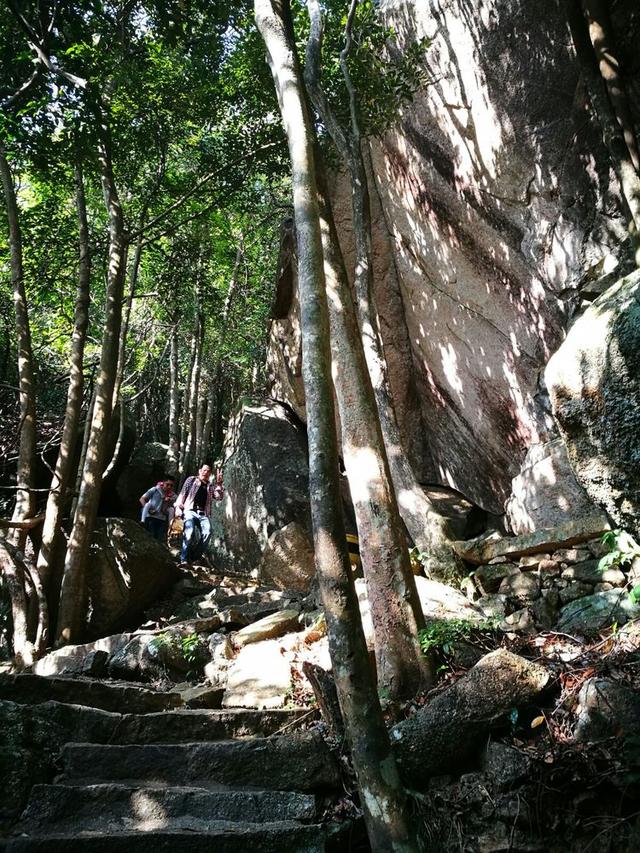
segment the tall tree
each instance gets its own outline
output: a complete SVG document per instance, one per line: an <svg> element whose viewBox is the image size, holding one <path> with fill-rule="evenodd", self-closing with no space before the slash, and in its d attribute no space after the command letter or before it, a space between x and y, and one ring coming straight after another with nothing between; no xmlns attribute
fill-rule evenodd
<svg viewBox="0 0 640 853"><path fill-rule="evenodd" d="M84 354L89 317L91 262L82 157L78 152L75 170L79 255L78 278L71 345L70 374L60 446L51 489L48 496L40 550L38 555L37 566L43 585L47 589L58 542L61 534L61 528L69 487L73 473L73 464L82 407L84 382Z"/></svg>
<svg viewBox="0 0 640 853"><path fill-rule="evenodd" d="M303 378L306 396L311 510L317 571L328 627L333 671L353 757L372 849L376 851L415 851L415 840L407 808L406 797L394 762L372 675L367 665L367 654L349 562L340 501L337 443L331 377L331 361L322 244L315 173L312 123L306 106L301 70L297 59L289 0L255 0L256 21L266 46L289 146L297 236L303 359Z"/></svg>
<svg viewBox="0 0 640 853"><path fill-rule="evenodd" d="M425 556L426 569L437 576L456 576L463 567L451 548L447 521L437 513L418 482L402 443L394 406L389 387L386 362L374 292L370 204L366 163L369 157L369 143L363 136L358 93L349 66L353 40L353 29L360 0L351 0L344 30L344 42L339 61L347 104L346 119L343 123L324 90L322 82L322 51L324 31L323 15L318 0L309 0L307 5L311 21L305 77L310 97L351 178L352 220L355 245L354 286L357 300L360 333L366 361L374 391L389 468L401 516L414 543ZM388 122L390 112L400 99L398 94L396 104L390 103L387 115L377 113L377 122Z"/></svg>
<svg viewBox="0 0 640 853"><path fill-rule="evenodd" d="M33 486L36 444L36 395L29 315L24 282L22 236L14 184L10 166L4 149L0 145L0 178L3 187L9 230L11 265L11 276L15 314L16 333L18 344L18 367L20 410L20 431L17 476L17 492L13 520L22 521L33 516L35 505ZM27 531L16 527L12 535L13 543L22 549L25 543Z"/></svg>
<svg viewBox="0 0 640 853"><path fill-rule="evenodd" d="M85 574L90 535L95 523L100 496L100 485L106 457L106 437L111 418L118 359L125 271L126 250L123 215L113 172L110 129L107 108L100 120L99 161L104 200L109 219L109 239L106 320L103 333L100 364L96 387L96 393L79 496L66 554L58 614L57 643L61 645L76 640L81 629L85 605Z"/></svg>

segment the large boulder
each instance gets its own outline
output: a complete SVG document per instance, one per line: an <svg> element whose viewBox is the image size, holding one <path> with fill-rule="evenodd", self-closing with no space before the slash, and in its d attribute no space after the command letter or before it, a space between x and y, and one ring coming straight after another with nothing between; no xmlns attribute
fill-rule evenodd
<svg viewBox="0 0 640 853"><path fill-rule="evenodd" d="M119 630L134 627L145 609L165 593L178 576L176 565L171 554L165 546L152 538L142 526L134 520L121 518L104 518L98 520L91 538L90 550L87 565L87 578L89 601L86 631L89 639L106 636Z"/></svg>
<svg viewBox="0 0 640 853"><path fill-rule="evenodd" d="M593 500L605 510L618 525L640 534L640 363L638 359L640 348L640 269L621 280L599 297L575 323L563 343L551 359L545 373L554 412L566 442L570 459L577 477Z"/></svg>
<svg viewBox="0 0 640 853"><path fill-rule="evenodd" d="M564 441L559 437L542 444L533 445L527 453L520 472L512 481L512 493L506 505L506 515L511 528L516 535L531 533L542 528L556 527L578 517L597 515L597 509L582 486L577 482L569 461ZM602 513L602 525L606 527L606 519Z"/></svg>
<svg viewBox="0 0 640 853"><path fill-rule="evenodd" d="M309 534L305 528L296 522L292 522L270 536L259 567L259 579L265 583L274 585L280 589L308 592L315 575L315 560L313 544Z"/></svg>
<svg viewBox="0 0 640 853"><path fill-rule="evenodd" d="M272 533L294 521L308 532L310 528L306 430L283 405L272 402L243 406L230 428L232 433L232 450L225 462L225 499L213 509L211 552L217 566L247 572L257 567Z"/></svg>
<svg viewBox="0 0 640 853"><path fill-rule="evenodd" d="M404 781L412 787L422 788L431 776L447 774L460 767L475 753L481 751L492 728L504 721L512 710L535 700L549 682L549 672L541 665L527 660L504 649L499 649L483 657L469 672L448 688L434 697L413 716L391 729L391 741Z"/></svg>

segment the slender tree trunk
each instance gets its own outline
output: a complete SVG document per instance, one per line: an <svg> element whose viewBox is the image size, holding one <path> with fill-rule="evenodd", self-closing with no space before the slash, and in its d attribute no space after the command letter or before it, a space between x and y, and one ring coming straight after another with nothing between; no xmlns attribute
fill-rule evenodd
<svg viewBox="0 0 640 853"><path fill-rule="evenodd" d="M13 634L12 644L14 657L18 666L30 666L34 660L34 648L28 637L27 600L25 589L25 576L26 572L21 551L7 542L0 539L0 569L5 580L11 603Z"/></svg>
<svg viewBox="0 0 640 853"><path fill-rule="evenodd" d="M169 473L177 475L180 451L179 408L179 352L177 330L177 319L176 317L171 331L170 352L170 379L169 422L169 451L168 455Z"/></svg>
<svg viewBox="0 0 640 853"><path fill-rule="evenodd" d="M199 459L212 459L212 453L211 440L216 404L215 391L216 385L215 378L208 381L208 394L206 414L203 424L201 442L201 448L199 454Z"/></svg>
<svg viewBox="0 0 640 853"><path fill-rule="evenodd" d="M256 22L266 45L289 145L297 233L303 353L303 377L306 398L309 447L309 481L316 564L328 628L333 671L360 789L370 841L374 851L415 851L415 836L410 826L405 795L392 754L373 679L367 663L367 654L348 557L340 501L337 442L331 382L331 360L321 238L312 143L313 130L305 102L288 0L255 0Z"/></svg>
<svg viewBox="0 0 640 853"><path fill-rule="evenodd" d="M600 72L604 81L615 116L626 143L630 158L636 172L640 172L640 156L631 113L616 51L615 39L613 35L607 0L582 0L582 6L589 26L589 34Z"/></svg>
<svg viewBox="0 0 640 853"><path fill-rule="evenodd" d="M203 441L204 427L208 412L209 404L210 380L206 374L201 378L197 403L196 425L194 449L195 458L199 461L203 460L203 451L204 453Z"/></svg>
<svg viewBox="0 0 640 853"><path fill-rule="evenodd" d="M79 232L79 271L76 295L74 326L71 343L71 356L70 375L60 447L55 470L48 498L37 567L44 589L48 592L53 560L59 540L61 527L77 442L83 395L83 361L89 315L90 277L91 266L88 229L82 165L78 157L75 170L76 182L76 203Z"/></svg>
<svg viewBox="0 0 640 853"><path fill-rule="evenodd" d="M184 438L184 448L182 468L183 473L188 474L194 463L194 457L196 448L198 408L200 395L200 378L202 363L202 350L204 334L204 323L200 307L200 289L198 284L196 303L196 318L194 328L194 342L193 359L189 385L187 390L188 398L185 408L185 414L186 434Z"/></svg>
<svg viewBox="0 0 640 853"><path fill-rule="evenodd" d="M96 385L96 396L79 497L65 562L58 617L57 639L59 646L77 639L83 622L86 590L85 574L90 535L95 524L101 489L101 479L105 461L106 442L112 410L113 393L116 377L121 322L125 265L125 240L123 216L113 174L109 132L107 127L101 139L99 151L103 194L109 217L109 232L110 236L106 316L99 373Z"/></svg>
<svg viewBox="0 0 640 853"><path fill-rule="evenodd" d="M85 417L81 449L76 478L73 498L70 515L72 522L75 517L87 453L96 398L97 384L94 377L92 375L91 386L91 393L88 400L87 407L87 411Z"/></svg>
<svg viewBox="0 0 640 853"><path fill-rule="evenodd" d="M406 540L393 489L372 386L366 365L350 288L324 183L320 176L319 160L316 156L318 180L320 187L320 217L330 322L334 381L340 416L343 457L356 517L363 570L365 576L374 630L378 682L393 699L412 698L419 689L431 684L433 676L428 660L421 651L418 632L424 625L424 618L409 560Z"/></svg>
<svg viewBox="0 0 640 853"><path fill-rule="evenodd" d="M191 421L192 419L191 409L193 397L193 385L196 365L198 358L199 328L199 313L197 308L196 310L190 348L190 354L189 371L187 380L184 391L183 405L181 423L181 432L179 462L179 471L181 476L186 474L186 454L189 441Z"/></svg>
<svg viewBox="0 0 640 853"><path fill-rule="evenodd" d="M114 387L112 404L114 411L118 405L119 425L118 434L112 457L103 474L103 481L109 476L117 464L124 439L126 426L126 410L121 392L125 369L127 348L127 339L143 248L143 231L146 214L146 206L142 211L138 225L139 234L129 274L129 288L124 306L118 353L118 363Z"/></svg>
<svg viewBox="0 0 640 853"><path fill-rule="evenodd" d="M630 230L636 241L640 235L640 177L633 164L627 142L617 119L605 87L605 83L599 70L590 36L579 0L566 0L567 16L577 56L591 105L602 132L603 140L619 182L630 216Z"/></svg>
<svg viewBox="0 0 640 853"><path fill-rule="evenodd" d="M323 31L322 14L317 0L310 0L308 7L311 20L305 75L310 97L350 173L352 196L352 215L356 256L354 283L358 307L360 333L367 366L373 387L390 472L401 517L414 543L423 554L427 573L437 577L449 577L463 574L462 564L451 548L446 519L436 513L417 480L401 442L395 411L388 386L386 364L381 338L379 318L373 295L373 273L370 206L363 147L357 112L357 96L350 78L346 62L351 43L350 29L358 0L352 0L346 31L347 42L341 56L341 66L349 94L351 133L345 133L328 103L321 85L320 57Z"/></svg>
<svg viewBox="0 0 640 853"><path fill-rule="evenodd" d="M13 178L4 152L0 147L0 177L3 187L8 220L11 267L11 276L15 314L18 355L20 434L16 481L17 485L16 500L12 519L18 521L34 516L35 500L32 489L36 447L36 403L33 358L27 300L24 286L23 271L22 238ZM18 548L24 549L27 533L19 528L12 532L10 539Z"/></svg>

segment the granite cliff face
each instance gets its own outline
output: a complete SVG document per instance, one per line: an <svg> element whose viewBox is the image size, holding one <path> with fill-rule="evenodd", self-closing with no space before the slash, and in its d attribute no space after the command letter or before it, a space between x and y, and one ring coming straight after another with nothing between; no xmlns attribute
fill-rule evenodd
<svg viewBox="0 0 640 853"><path fill-rule="evenodd" d="M589 500L571 473L551 412L543 374L548 360L561 343L595 279L617 266L624 270L626 223L619 187L582 82L563 6L553 0L481 0L380 0L381 14L394 27L400 49L426 34L434 39L426 61L432 82L401 115L394 129L372 144L374 174L371 178L374 225L376 292L392 385L405 445L423 482L451 485L486 510L507 514L513 528L519 532L550 524ZM272 393L303 415L293 252L283 252L279 315L272 321L270 362L273 378ZM640 14L632 2L613 3L614 27L636 119L640 114L640 67L633 48L640 37ZM333 203L345 255L352 258L348 181L340 175L334 177Z"/></svg>

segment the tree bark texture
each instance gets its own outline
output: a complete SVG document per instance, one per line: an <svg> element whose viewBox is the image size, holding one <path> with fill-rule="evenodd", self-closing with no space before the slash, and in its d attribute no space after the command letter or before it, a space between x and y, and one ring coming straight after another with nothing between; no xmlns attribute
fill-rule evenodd
<svg viewBox="0 0 640 853"><path fill-rule="evenodd" d="M334 381L341 424L343 457L356 517L361 556L373 621L378 682L393 699L412 698L419 689L430 686L434 675L420 647L418 633L425 623L409 561L406 540L393 489L373 390L366 365L350 288L326 191L318 168L321 229L330 323Z"/></svg>
<svg viewBox="0 0 640 853"><path fill-rule="evenodd" d="M297 234L303 356L303 378L306 396L309 449L309 487L317 573L326 616L333 670L360 790L370 840L374 851L415 851L415 838L408 818L405 795L392 754L375 687L367 662L367 654L349 562L340 501L337 443L332 392L328 318L312 140L313 129L305 101L288 0L255 0L256 21L266 46L289 146Z"/></svg>
<svg viewBox="0 0 640 853"><path fill-rule="evenodd" d="M36 406L32 346L28 310L23 273L22 239L16 195L11 170L4 151L0 148L0 177L3 187L9 230L11 274L17 338L20 420L20 434L16 481L17 488L13 519L18 520L34 516L35 500L32 490L36 447ZM26 532L16 528L10 537L14 544L22 549L26 540Z"/></svg>
<svg viewBox="0 0 640 853"><path fill-rule="evenodd" d="M70 375L60 447L46 508L41 544L37 562L37 567L44 589L48 591L53 560L59 540L62 520L71 476L83 398L83 361L89 315L90 281L91 264L89 248L89 237L82 167L79 159L75 168L76 185L76 205L79 234L79 270L75 304L74 323L71 344Z"/></svg>
<svg viewBox="0 0 640 853"><path fill-rule="evenodd" d="M170 371L169 429L169 448L168 459L169 473L175 476L178 468L180 448L179 405L179 348L177 330L177 318L175 318L171 331L170 346L170 357L169 361Z"/></svg>
<svg viewBox="0 0 640 853"><path fill-rule="evenodd" d="M11 603L13 630L12 644L14 657L18 666L30 666L34 660L34 645L28 638L27 599L25 589L25 570L22 553L8 542L0 539L0 569L5 580Z"/></svg>
<svg viewBox="0 0 640 853"><path fill-rule="evenodd" d="M109 130L107 126L103 131L99 145L99 155L103 193L109 219L109 239L106 318L102 341L102 348L99 372L96 383L96 394L79 497L67 550L63 576L58 617L57 640L59 645L67 644L78 637L83 621L86 591L85 572L90 536L94 526L100 497L102 474L105 463L106 441L112 412L113 392L116 378L121 324L126 252L123 215L112 170Z"/></svg>
<svg viewBox="0 0 640 853"><path fill-rule="evenodd" d="M352 195L352 215L356 256L354 283L358 308L359 326L364 354L374 393L391 477L400 514L413 542L423 554L427 573L435 577L449 577L463 574L462 566L451 547L446 520L436 512L418 482L401 442L395 411L388 387L386 363L380 332L379 318L373 294L373 274L370 208L365 160L368 149L366 142L362 140L357 112L357 98L346 64L350 41L350 26L358 0L353 0L347 26L347 45L341 55L341 65L350 96L351 132L345 132L329 105L322 88L320 61L323 27L322 14L317 0L310 0L308 6L311 22L305 77L311 99L350 174ZM412 598L417 620L421 619L416 595ZM411 574L407 556L403 570ZM412 578L407 581L410 587L415 586Z"/></svg>
<svg viewBox="0 0 640 853"><path fill-rule="evenodd" d="M581 5L580 0L566 0L567 17L578 60L591 106L600 127L604 143L617 176L630 215L630 230L637 240L640 235L640 177L633 164L625 137L617 119L596 60L596 56Z"/></svg>
<svg viewBox="0 0 640 853"><path fill-rule="evenodd" d="M625 140L631 161L636 172L640 172L640 156L631 113L617 54L609 12L609 0L582 0L582 5L589 29L589 34L600 72L605 84L616 119Z"/></svg>

